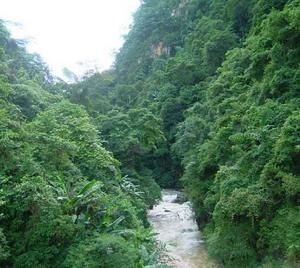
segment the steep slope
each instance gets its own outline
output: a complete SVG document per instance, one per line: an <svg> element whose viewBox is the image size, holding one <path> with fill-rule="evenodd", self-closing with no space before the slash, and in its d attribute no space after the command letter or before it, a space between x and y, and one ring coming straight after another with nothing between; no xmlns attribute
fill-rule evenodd
<svg viewBox="0 0 300 268"><path fill-rule="evenodd" d="M139 186L132 183L130 179L121 175L119 161L114 158L112 154L104 148L99 133L88 114L83 107L69 102L60 93L44 65L37 56L28 54L20 42L12 39L1 21L0 26L0 196L0 267L103 267L141 267L156 263L158 256L151 232L148 228L145 215L147 207L154 201L150 201L141 194ZM151 146L152 142L147 140L144 146Z"/></svg>
<svg viewBox="0 0 300 268"><path fill-rule="evenodd" d="M128 116L137 109L151 112L158 120L155 124L163 131L165 142L157 145L155 150L142 153L136 161L143 164L138 173L147 168L151 176L163 187L179 187L183 185L193 203L199 225L206 235L209 252L223 265L229 267L297 267L300 258L299 215L299 66L300 59L299 0L267 1L263 0L255 1L219 0L159 1L143 1L130 32L116 60L112 87L106 99L119 114L107 112L104 121L98 121L97 125L108 142L106 146L118 155L120 147L130 135L118 140L116 136L120 127L114 132L114 126L124 124ZM103 128L103 122L117 121L109 128ZM126 148L125 158L132 154ZM119 144L114 149L111 144ZM125 162L127 167L133 165ZM130 130L135 131L136 125Z"/></svg>
<svg viewBox="0 0 300 268"><path fill-rule="evenodd" d="M86 77L83 81L70 85L52 82L47 70L38 58L28 55L8 34L2 25L0 33L1 80L0 155L1 196L0 201L0 259L5 267L59 267L62 262L63 267L141 267L155 263L158 255L153 253L154 245L145 216L146 209L154 205L160 194L160 187L185 188L193 204L198 224L204 233L209 253L224 267L298 267L300 260L300 216L299 211L300 167L300 89L300 0L144 0L136 14L134 22L112 70Z"/></svg>

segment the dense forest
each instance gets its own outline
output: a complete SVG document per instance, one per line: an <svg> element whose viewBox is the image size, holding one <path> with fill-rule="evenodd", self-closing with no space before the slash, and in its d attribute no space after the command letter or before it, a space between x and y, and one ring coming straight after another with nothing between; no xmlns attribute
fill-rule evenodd
<svg viewBox="0 0 300 268"><path fill-rule="evenodd" d="M159 263L160 250L145 214L161 197L160 188L184 189L193 205L197 221L204 235L208 252L221 267L252 267L271 268L300 266L300 0L143 0L134 17L134 21L112 69L101 73L89 73L78 82L68 84L53 77L39 56L27 53L23 41L12 39L3 22L0 22L0 267L45 268L71 267L103 268L168 267Z"/></svg>

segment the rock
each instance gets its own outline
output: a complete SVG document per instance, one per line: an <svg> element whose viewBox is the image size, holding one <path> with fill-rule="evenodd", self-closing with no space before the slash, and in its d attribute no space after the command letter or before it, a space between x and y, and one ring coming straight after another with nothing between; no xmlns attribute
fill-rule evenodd
<svg viewBox="0 0 300 268"><path fill-rule="evenodd" d="M181 192L180 191L177 195L176 200L175 198L174 203L178 203L180 204L184 203L188 201L187 195L185 193Z"/></svg>
<svg viewBox="0 0 300 268"><path fill-rule="evenodd" d="M198 230L196 229L189 228L187 229L183 229L182 232L185 233L198 232Z"/></svg>

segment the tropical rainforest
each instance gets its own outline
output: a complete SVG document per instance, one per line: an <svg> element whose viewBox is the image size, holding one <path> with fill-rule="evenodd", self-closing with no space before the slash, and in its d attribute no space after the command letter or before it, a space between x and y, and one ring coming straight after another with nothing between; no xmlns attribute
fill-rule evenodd
<svg viewBox="0 0 300 268"><path fill-rule="evenodd" d="M66 83L52 76L46 65L38 55L26 52L24 41L12 39L3 20L0 24L0 266L21 268L82 268L109 268L168 267L159 263L160 250L145 214L161 197L161 188L184 189L193 205L197 222L203 233L208 253L222 267L259 267L263 268L300 267L300 0L143 0L134 17L134 22L116 58L113 68L101 73L91 72L75 83Z"/></svg>

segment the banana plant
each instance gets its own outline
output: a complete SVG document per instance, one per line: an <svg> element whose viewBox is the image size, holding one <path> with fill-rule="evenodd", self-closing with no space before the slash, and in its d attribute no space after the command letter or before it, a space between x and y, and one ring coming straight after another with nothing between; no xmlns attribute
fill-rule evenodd
<svg viewBox="0 0 300 268"><path fill-rule="evenodd" d="M49 182L53 189L57 194L57 199L61 202L63 202L64 206L67 210L69 214L73 215L73 221L76 225L79 219L83 221L87 224L91 224L91 220L99 210L99 205L100 197L105 194L101 189L103 184L101 182L94 180L90 181L85 184L80 188L72 188L68 187L63 179L59 178L56 183L52 182Z"/></svg>
<svg viewBox="0 0 300 268"><path fill-rule="evenodd" d="M143 193L144 192L140 191L139 186L135 185L130 179L128 176L129 175L125 175L122 180L121 186L120 184L122 190L132 196L134 196L140 198L142 197Z"/></svg>

